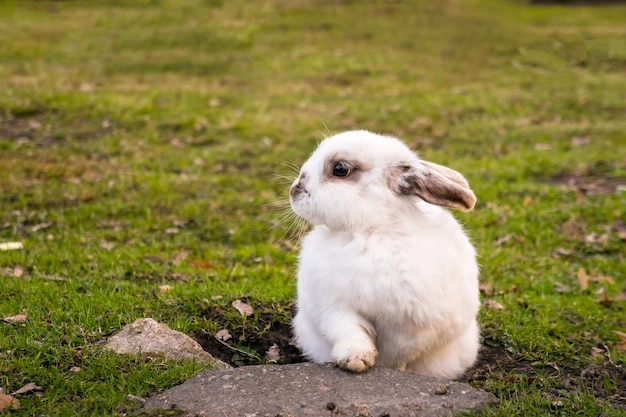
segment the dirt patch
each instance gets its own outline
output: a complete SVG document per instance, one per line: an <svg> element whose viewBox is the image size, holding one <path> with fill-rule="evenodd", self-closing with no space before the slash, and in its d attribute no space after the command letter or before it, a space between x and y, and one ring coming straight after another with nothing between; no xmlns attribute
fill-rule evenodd
<svg viewBox="0 0 626 417"><path fill-rule="evenodd" d="M232 312L228 305L212 306L205 311L203 315L217 324L223 332L220 338L214 334L199 332L195 335L195 339L204 349L215 357L235 367L268 363L288 364L301 362L305 361L300 352L292 343L291 327L288 323L293 314L293 306L289 303L277 303L267 306L255 305L248 300L243 300L253 304L254 316L245 318Z"/></svg>
<svg viewBox="0 0 626 417"><path fill-rule="evenodd" d="M85 141L97 139L112 132L114 128L112 122L106 119L101 121L75 121L63 123L58 111L41 105L38 105L32 108L24 109L10 109L3 112L0 108L0 114L4 113L4 116L0 116L0 140L15 141L26 144L33 144L38 147L48 147L71 141Z"/></svg>
<svg viewBox="0 0 626 417"><path fill-rule="evenodd" d="M595 363L583 368L572 368L551 364L546 366L521 359L510 353L502 346L484 346L481 351L477 363L462 376L461 381L470 383L476 387L491 390L501 399L512 398L520 395L520 384L531 384L540 388L556 409L569 394L585 392L618 408L626 408L626 370L614 364L607 353L601 363ZM255 316L246 318L251 321L244 325L232 325L233 318L227 304L220 306L212 306L204 312L205 317L217 322L222 330L226 330L231 337L227 340L218 340L213 333L197 333L194 338L204 349L215 357L235 367L268 363L291 364L305 361L300 352L293 344L291 328L288 323L293 314L293 306L288 303L279 303L272 306L255 306ZM501 387L494 391L493 386Z"/></svg>
<svg viewBox="0 0 626 417"><path fill-rule="evenodd" d="M470 383L476 387L487 388L487 379L495 380L503 388L498 392L493 392L501 399L513 398L520 395L519 389L520 383L532 385L540 388L544 395L557 408L567 394L578 392L585 392L599 399L605 400L615 407L626 409L626 370L613 364L607 354L601 363L591 364L583 368L570 368L553 363L546 366L539 365L516 357L508 352L504 347L483 346L476 364L464 374L461 380Z"/></svg>
<svg viewBox="0 0 626 417"><path fill-rule="evenodd" d="M579 196L596 195L609 195L621 192L626 192L626 177L612 177L592 170L591 172L572 172L564 170L547 178L550 182L563 185L575 191Z"/></svg>

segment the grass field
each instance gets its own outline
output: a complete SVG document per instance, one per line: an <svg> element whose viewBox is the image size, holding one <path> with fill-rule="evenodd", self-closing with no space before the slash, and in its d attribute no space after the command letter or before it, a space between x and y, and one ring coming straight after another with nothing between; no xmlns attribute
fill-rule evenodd
<svg viewBox="0 0 626 417"><path fill-rule="evenodd" d="M286 329L290 319L298 242L284 221L287 181L324 135L349 129L368 129L401 137L425 158L458 169L468 178L480 202L472 213L458 214L479 251L484 307L480 317L486 356L464 379L497 395L501 405L483 410L482 416L624 415L626 401L626 6L531 6L522 1L342 1L96 0L92 1L0 1L0 245L18 241L24 248L0 251L0 375L0 385L8 395L33 382L39 389L15 396L22 405L9 416L135 415L141 411L126 395L146 396L181 382L205 366L197 363L117 356L103 349L101 342L124 325L140 317L152 317L205 342L224 326L237 336L232 344L254 359L264 357L250 343L263 338L271 326ZM230 304L240 298L254 307L256 314L244 322Z"/></svg>

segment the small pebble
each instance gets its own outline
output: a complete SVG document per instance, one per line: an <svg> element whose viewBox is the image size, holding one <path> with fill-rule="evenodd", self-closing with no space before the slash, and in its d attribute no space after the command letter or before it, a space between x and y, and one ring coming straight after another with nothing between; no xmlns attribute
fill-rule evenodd
<svg viewBox="0 0 626 417"><path fill-rule="evenodd" d="M447 385L439 385L435 388L434 393L437 395L444 395L448 394L449 388L449 386Z"/></svg>

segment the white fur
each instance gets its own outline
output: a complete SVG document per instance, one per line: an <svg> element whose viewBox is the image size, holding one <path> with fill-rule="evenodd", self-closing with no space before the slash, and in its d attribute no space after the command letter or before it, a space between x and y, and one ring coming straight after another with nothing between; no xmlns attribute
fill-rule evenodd
<svg viewBox="0 0 626 417"><path fill-rule="evenodd" d="M333 362L339 366L357 372L365 371L374 364L392 368L413 370L426 375L449 378L457 377L475 361L479 347L479 331L476 318L479 307L478 270L474 248L459 224L449 212L414 195L401 194L394 187L394 181L403 181L398 176L398 166L409 166L416 175L431 175L431 168L399 140L363 131L352 131L326 138L304 165L292 188L299 186L303 191L292 195L291 202L294 212L315 226L301 244L297 288L297 312L293 324L296 342L306 357L315 362ZM359 163L359 167L350 178L332 178L328 168L337 155Z"/></svg>

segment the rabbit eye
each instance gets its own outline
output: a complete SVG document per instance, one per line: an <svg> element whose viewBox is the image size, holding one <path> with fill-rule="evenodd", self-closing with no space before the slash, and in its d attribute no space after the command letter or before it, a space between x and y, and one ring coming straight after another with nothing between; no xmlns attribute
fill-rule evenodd
<svg viewBox="0 0 626 417"><path fill-rule="evenodd" d="M333 172L333 176L340 177L345 177L351 174L352 170L352 168L344 163L339 162L334 164L332 174Z"/></svg>

